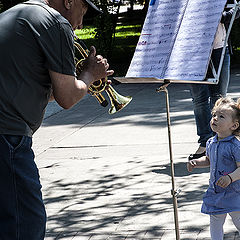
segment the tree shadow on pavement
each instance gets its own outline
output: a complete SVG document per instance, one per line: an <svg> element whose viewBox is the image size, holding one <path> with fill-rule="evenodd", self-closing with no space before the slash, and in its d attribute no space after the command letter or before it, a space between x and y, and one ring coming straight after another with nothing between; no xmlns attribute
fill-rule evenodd
<svg viewBox="0 0 240 240"><path fill-rule="evenodd" d="M48 217L48 231L47 236L56 239L63 239L76 236L86 237L86 239L107 239L159 239L164 233L169 232L174 235L174 221L172 199L170 192L171 188L169 167L165 165L147 165L143 160L136 163L129 161L129 167L124 171L119 171L114 167L109 164L101 169L85 169L86 177L80 177L71 181L67 178L59 179L54 182L50 182L44 190L44 200L47 207ZM182 191L178 199L179 205L179 211L185 211L189 206L198 204L204 191L205 185L198 184L193 190ZM192 216L181 219L180 226L184 225L186 227L181 227L183 233L195 234L208 226L203 222L198 225L192 224ZM184 167L182 163L176 163L176 170ZM185 174L176 174L176 178L184 178ZM186 179L180 187L184 188L186 183ZM193 239L186 236L184 239ZM61 168L61 163L56 168ZM164 170L162 166L166 166Z"/></svg>

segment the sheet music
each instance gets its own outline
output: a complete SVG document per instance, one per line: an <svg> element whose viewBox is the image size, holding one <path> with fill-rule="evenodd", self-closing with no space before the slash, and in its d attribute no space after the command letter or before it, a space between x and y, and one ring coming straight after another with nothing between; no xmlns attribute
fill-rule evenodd
<svg viewBox="0 0 240 240"><path fill-rule="evenodd" d="M161 79L188 80L204 80L205 77L214 39L218 25L220 21L222 12L227 0L204 0L200 1L192 0L157 0L153 5L150 4L141 34L131 63L127 73L126 77L155 77Z"/></svg>

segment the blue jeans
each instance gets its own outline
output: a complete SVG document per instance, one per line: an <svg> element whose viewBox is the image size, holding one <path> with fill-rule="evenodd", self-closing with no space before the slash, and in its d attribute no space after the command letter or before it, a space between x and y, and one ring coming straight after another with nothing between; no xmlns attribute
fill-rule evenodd
<svg viewBox="0 0 240 240"><path fill-rule="evenodd" d="M220 98L226 96L227 91L229 83L230 75L230 56L227 48L225 54L221 72L219 79L219 83L217 85L197 84L190 84L190 90L193 102L194 114L197 127L197 134L199 137L198 141L202 147L206 147L206 143L209 138L213 136L213 133L210 126L211 115L211 111L216 101ZM221 55L222 48L213 50L211 58L213 62L214 66L217 71Z"/></svg>
<svg viewBox="0 0 240 240"><path fill-rule="evenodd" d="M31 148L32 144L32 140L31 137L7 135L0 135L0 212L0 240L44 240L46 221L46 214L41 192L41 185L39 179L39 175L37 167L34 161L34 155Z"/></svg>

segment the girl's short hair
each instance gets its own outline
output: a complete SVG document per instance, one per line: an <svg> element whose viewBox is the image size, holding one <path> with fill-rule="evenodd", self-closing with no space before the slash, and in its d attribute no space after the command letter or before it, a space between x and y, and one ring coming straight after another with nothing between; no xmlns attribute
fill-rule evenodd
<svg viewBox="0 0 240 240"><path fill-rule="evenodd" d="M228 106L231 108L232 108L233 112L232 117L233 119L238 121L239 123L239 127L232 133L235 135L236 135L240 136L240 98L236 99L238 100L236 101L229 97L225 97L218 99L215 104L212 110L212 112L214 112L216 108L223 105Z"/></svg>

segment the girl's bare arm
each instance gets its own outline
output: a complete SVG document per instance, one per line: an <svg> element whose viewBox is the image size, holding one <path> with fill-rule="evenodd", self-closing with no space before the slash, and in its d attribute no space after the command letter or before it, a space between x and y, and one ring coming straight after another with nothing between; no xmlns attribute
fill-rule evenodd
<svg viewBox="0 0 240 240"><path fill-rule="evenodd" d="M192 172L193 168L204 168L210 166L210 162L208 157L206 156L203 157L198 159L194 159L188 162L187 164L187 168L189 172Z"/></svg>

